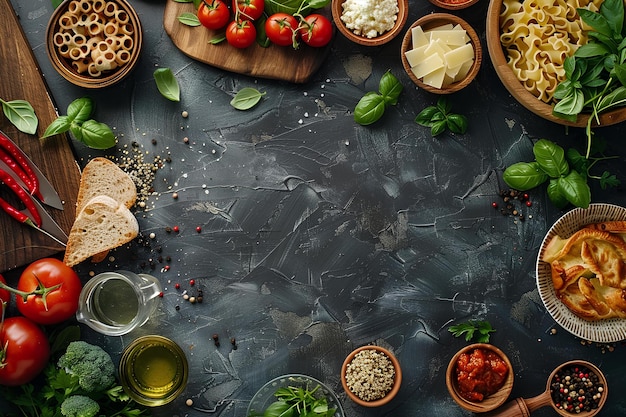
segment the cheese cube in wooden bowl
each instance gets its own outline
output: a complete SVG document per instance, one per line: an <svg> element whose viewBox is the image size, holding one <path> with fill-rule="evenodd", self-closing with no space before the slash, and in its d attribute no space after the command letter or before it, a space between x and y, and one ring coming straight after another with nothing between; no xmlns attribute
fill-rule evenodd
<svg viewBox="0 0 626 417"><path fill-rule="evenodd" d="M479 71L482 60L482 48L477 33L468 23L459 17L446 13L432 13L424 16L412 24L405 34L401 49L401 57L403 65L407 73L414 83L424 90L437 94L449 94L460 90L470 84Z"/></svg>

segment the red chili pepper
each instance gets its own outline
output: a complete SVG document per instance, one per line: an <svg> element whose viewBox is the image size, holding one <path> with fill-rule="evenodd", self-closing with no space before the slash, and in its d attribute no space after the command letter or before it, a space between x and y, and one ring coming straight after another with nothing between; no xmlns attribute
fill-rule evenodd
<svg viewBox="0 0 626 417"><path fill-rule="evenodd" d="M34 193L33 183L32 180L15 160L14 158L13 158L0 147L0 159L23 181L29 190L30 194Z"/></svg>
<svg viewBox="0 0 626 417"><path fill-rule="evenodd" d="M29 164L28 160L24 158L21 152L17 147L7 136L0 132L0 147L4 148L14 159L15 161L22 169L31 180L32 184L31 194L35 195L39 198L41 198L41 195L39 191L39 182L37 177L35 173Z"/></svg>
<svg viewBox="0 0 626 417"><path fill-rule="evenodd" d="M11 205L5 200L1 198L0 199L0 207L8 214L15 219L21 223L25 223L29 221L30 219L29 217L21 212Z"/></svg>
<svg viewBox="0 0 626 417"><path fill-rule="evenodd" d="M28 194L8 173L3 170L0 170L0 180L10 188L20 199L24 204L29 212L31 213L33 221L36 225L36 226L41 227L42 221L41 217L36 207Z"/></svg>

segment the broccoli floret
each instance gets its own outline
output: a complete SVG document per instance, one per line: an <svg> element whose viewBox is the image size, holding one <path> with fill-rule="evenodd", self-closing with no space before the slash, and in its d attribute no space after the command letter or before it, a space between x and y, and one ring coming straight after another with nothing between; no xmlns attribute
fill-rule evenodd
<svg viewBox="0 0 626 417"><path fill-rule="evenodd" d="M74 341L69 344L65 352L60 358L57 365L69 374L78 377L78 382L81 388L87 392L97 392L107 390L115 381L115 367L110 355L101 348L83 341Z"/></svg>
<svg viewBox="0 0 626 417"><path fill-rule="evenodd" d="M97 415L100 409L100 407L98 403L89 397L81 395L73 395L66 398L62 403L60 409L62 415L68 417L93 417Z"/></svg>

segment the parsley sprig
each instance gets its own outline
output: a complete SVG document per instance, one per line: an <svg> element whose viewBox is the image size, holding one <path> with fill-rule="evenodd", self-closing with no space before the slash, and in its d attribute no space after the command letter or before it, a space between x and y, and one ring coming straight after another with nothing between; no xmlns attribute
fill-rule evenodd
<svg viewBox="0 0 626 417"><path fill-rule="evenodd" d="M496 331L495 330L488 321L483 321L471 320L466 322L450 326L448 329L455 337L459 337L464 336L466 341L469 342L475 338L478 343L488 343L490 339L490 334Z"/></svg>

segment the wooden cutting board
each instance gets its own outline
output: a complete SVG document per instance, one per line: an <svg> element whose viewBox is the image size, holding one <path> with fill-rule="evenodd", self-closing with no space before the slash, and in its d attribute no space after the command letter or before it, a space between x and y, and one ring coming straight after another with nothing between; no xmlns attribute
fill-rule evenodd
<svg viewBox="0 0 626 417"><path fill-rule="evenodd" d="M64 211L43 206L67 234L75 218L75 206L80 178L80 171L68 139L65 135L59 135L41 142L39 138L48 126L57 116L53 103L34 56L9 0L0 0L0 89L0 96L4 101L15 100L26 100L32 105L39 120L37 135L29 135L18 131L1 112L0 115L0 129L18 144L47 177L55 188L64 204ZM0 210L0 272L22 266L42 257L51 256L63 251L64 247L45 235L30 227L19 223ZM12 193L5 185L0 185L0 196L10 200Z"/></svg>
<svg viewBox="0 0 626 417"><path fill-rule="evenodd" d="M295 83L305 83L319 68L328 54L330 46L319 48L312 48L303 43L297 51L290 47L282 47L274 45L264 48L256 44L244 49L238 49L231 46L225 41L215 45L208 42L218 33L200 26L192 27L183 24L178 21L178 16L185 12L195 13L194 3L179 3L172 0L167 0L164 13L164 27L174 44L184 53L194 59L225 70L255 77L283 80Z"/></svg>

